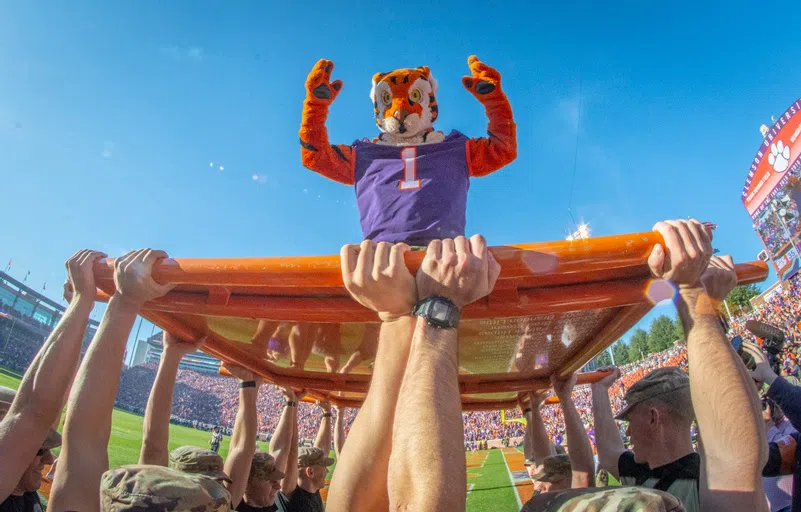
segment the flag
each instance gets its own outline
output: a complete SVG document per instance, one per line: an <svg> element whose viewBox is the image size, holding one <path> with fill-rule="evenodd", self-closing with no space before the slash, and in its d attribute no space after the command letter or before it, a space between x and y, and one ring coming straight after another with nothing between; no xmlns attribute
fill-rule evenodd
<svg viewBox="0 0 801 512"><path fill-rule="evenodd" d="M5 272L8 272L12 266L13 261L14 260L10 259L5 269Z"/></svg>
<svg viewBox="0 0 801 512"><path fill-rule="evenodd" d="M23 282L24 283L26 282L28 277L30 274L30 269L26 274L24 279Z"/></svg>
<svg viewBox="0 0 801 512"><path fill-rule="evenodd" d="M43 285L42 291L44 291L42 292L46 291L46 280Z"/></svg>

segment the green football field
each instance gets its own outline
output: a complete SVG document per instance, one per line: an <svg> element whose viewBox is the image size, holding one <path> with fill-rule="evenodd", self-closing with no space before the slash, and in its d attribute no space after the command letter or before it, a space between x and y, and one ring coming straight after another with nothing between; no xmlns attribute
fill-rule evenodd
<svg viewBox="0 0 801 512"><path fill-rule="evenodd" d="M516 487L512 485L515 470L522 470L522 453L515 449L511 448L502 451L497 449L467 454L468 491L467 500L467 512L489 511L516 511L520 510ZM143 417L115 409L113 415L111 438L108 451L111 467L137 462L142 438L142 429ZM176 425L170 425L170 449L185 445L209 447L210 433ZM21 379L13 373L0 369L0 385L16 389ZM219 453L224 457L227 455L230 437L224 436ZM262 450L269 451L268 443L259 443ZM526 495L524 490L527 481L520 489L524 499Z"/></svg>

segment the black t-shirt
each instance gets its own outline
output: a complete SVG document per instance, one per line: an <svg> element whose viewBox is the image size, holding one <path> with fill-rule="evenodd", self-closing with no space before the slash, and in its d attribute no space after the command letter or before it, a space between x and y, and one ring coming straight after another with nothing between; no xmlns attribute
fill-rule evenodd
<svg viewBox="0 0 801 512"><path fill-rule="evenodd" d="M28 492L20 496L10 495L4 502L0 503L0 512L42 512L43 509L38 494L35 492Z"/></svg>
<svg viewBox="0 0 801 512"><path fill-rule="evenodd" d="M324 507L320 492L310 493L298 486L288 499L283 493L279 493L276 498L276 502L283 506L286 512L324 512Z"/></svg>
<svg viewBox="0 0 801 512"><path fill-rule="evenodd" d="M635 462L633 453L627 451L620 455L618 463L621 484L642 486L665 491L680 499L688 512L696 512L700 511L699 497L700 457L699 453L691 453L668 464L652 469L646 464L639 464Z"/></svg>
<svg viewBox="0 0 801 512"><path fill-rule="evenodd" d="M279 508L277 503L271 506L267 507L259 507L251 506L245 503L244 498L235 509L238 512L284 512L284 510Z"/></svg>

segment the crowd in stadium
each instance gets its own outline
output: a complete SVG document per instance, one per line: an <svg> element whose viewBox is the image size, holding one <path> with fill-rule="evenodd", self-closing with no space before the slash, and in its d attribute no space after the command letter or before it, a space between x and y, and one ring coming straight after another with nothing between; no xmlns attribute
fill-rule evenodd
<svg viewBox="0 0 801 512"><path fill-rule="evenodd" d="M167 254L150 250L133 251L115 262L115 290L91 345L81 362L81 343L95 294L93 264L105 255L85 249L66 262L70 280L69 308L28 367L18 391L0 387L0 506L10 510L36 510L44 466L55 464L52 449L61 446L48 503L52 510L324 510L320 490L326 485L332 445L338 458L327 496L328 510L387 509L465 510L466 469L463 449L471 444L501 438L505 447L521 438L535 493L522 510L567 510L553 505L577 496L585 503L604 504L612 491L619 503L653 503L655 510L742 510L801 511L800 435L792 426L801 424L801 389L796 378L801 307L798 279L772 294L760 307L730 321L730 333L722 330L721 303L737 283L731 258L712 256L711 229L694 220L657 223L665 245L656 245L647 262L654 277L675 283L677 311L687 337L684 343L616 369L592 385L576 386L576 374L550 380L559 405L542 405L546 395L530 395L520 403L525 422L504 422L500 412L462 413L457 378L458 332L450 322L423 309L416 319L410 312L420 298L458 309L491 293L500 268L480 236L432 242L416 277L403 264L404 247L371 242L342 249L344 285L356 301L374 310L383 320L369 394L346 433L343 417L326 401L304 404L305 390L264 385L258 375L228 364L229 378L178 369L181 359L198 347L165 333L161 363L122 370L125 346L141 305L170 291L151 277L153 264ZM117 405L145 414L139 464L108 469L108 448L115 397ZM178 419L198 427L227 426L231 435L227 458L218 455L219 436L212 437L211 448L184 446L169 451L170 422ZM775 365L743 327L747 318L773 323L788 335ZM624 485L612 490L596 490L598 468ZM259 451L254 441L264 434L271 436L269 453ZM736 353L728 337L738 334L747 338ZM54 429L67 402L63 434ZM704 433L701 453L694 433Z"/></svg>

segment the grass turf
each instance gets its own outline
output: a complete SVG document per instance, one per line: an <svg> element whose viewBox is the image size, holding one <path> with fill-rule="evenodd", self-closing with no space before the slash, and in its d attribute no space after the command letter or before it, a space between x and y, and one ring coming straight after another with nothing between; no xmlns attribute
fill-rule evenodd
<svg viewBox="0 0 801 512"><path fill-rule="evenodd" d="M467 485L474 484L467 498L467 512L481 512L490 510L501 512L518 510L514 494L515 491L510 482L501 449L476 452L470 459L483 463L483 467L468 467L467 471L470 475ZM142 431L143 417L120 410L114 409L112 417L112 431L108 450L110 466L114 467L137 462L142 440ZM210 433L186 427L170 424L170 450L180 446L189 445L209 447ZM17 389L20 382L20 376L0 368L0 385ZM228 452L230 437L224 435L219 452L221 456L226 457ZM265 451L269 450L267 443L259 442L260 448ZM330 480L336 465L331 467L328 477Z"/></svg>

